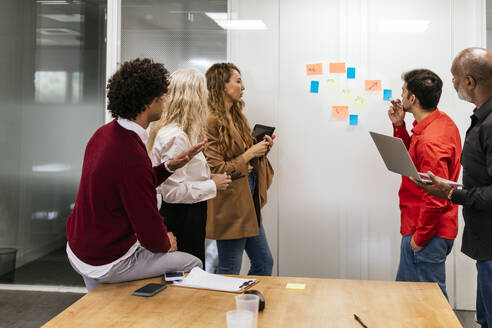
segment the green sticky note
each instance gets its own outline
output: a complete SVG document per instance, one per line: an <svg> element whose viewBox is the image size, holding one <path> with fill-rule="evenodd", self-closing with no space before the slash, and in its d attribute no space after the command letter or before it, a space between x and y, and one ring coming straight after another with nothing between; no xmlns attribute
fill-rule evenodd
<svg viewBox="0 0 492 328"><path fill-rule="evenodd" d="M340 96L342 100L353 100L352 89L342 89L341 92Z"/></svg>
<svg viewBox="0 0 492 328"><path fill-rule="evenodd" d="M366 106L366 100L365 96L361 95L356 95L354 98L354 106L357 107L361 108Z"/></svg>
<svg viewBox="0 0 492 328"><path fill-rule="evenodd" d="M330 77L326 79L326 85L329 90L338 90L339 88L339 81L338 77Z"/></svg>

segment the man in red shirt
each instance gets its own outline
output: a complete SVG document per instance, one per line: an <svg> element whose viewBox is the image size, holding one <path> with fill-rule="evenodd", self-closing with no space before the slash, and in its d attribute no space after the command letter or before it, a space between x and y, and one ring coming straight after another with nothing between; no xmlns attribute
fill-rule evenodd
<svg viewBox="0 0 492 328"><path fill-rule="evenodd" d="M436 108L442 92L442 80L432 71L424 69L417 69L403 74L404 83L402 89L401 100L392 101L388 114L394 129L394 136L401 138L406 146L418 172L426 172L431 171L441 178L457 181L460 170L461 142L459 132L454 122L443 112ZM445 261L452 248L457 233L458 225L457 221L458 209L456 205L431 195L419 188L406 177L402 175L402 181L399 193L401 216L401 231L402 237L399 266L396 279L398 281L437 282L446 297L445 278ZM408 134L404 120L406 111L412 113L415 119L413 123L412 136Z"/></svg>
<svg viewBox="0 0 492 328"><path fill-rule="evenodd" d="M171 175L174 170L183 166L195 155L202 151L206 140L180 154L169 161L153 168L145 146L148 137L147 128L150 122L160 119L168 85L168 73L164 66L149 59L138 59L121 64L120 68L111 78L108 83L108 108L115 120L99 128L89 140L85 152L80 184L74 208L67 222L67 254L73 268L82 276L89 292L100 283L114 283L147 278L161 275L169 271L190 271L193 267L202 265L201 261L193 255L177 251L176 241L172 233L168 233L157 208L156 187Z"/></svg>

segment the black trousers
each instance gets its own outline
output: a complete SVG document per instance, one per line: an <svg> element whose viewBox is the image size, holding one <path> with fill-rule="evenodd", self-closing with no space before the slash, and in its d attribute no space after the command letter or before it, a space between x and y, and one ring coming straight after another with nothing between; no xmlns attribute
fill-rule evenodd
<svg viewBox="0 0 492 328"><path fill-rule="evenodd" d="M205 242L206 220L207 210L206 201L199 202L194 204L181 204L167 203L163 201L161 208L159 212L164 218L164 222L167 227L168 231L173 232L177 239L178 250L184 252L191 254L197 257L202 261L203 267L205 267Z"/></svg>

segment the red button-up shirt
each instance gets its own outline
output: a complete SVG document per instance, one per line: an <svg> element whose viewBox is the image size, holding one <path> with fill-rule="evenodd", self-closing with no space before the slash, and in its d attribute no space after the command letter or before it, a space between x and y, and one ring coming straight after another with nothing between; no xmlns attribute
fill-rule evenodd
<svg viewBox="0 0 492 328"><path fill-rule="evenodd" d="M457 181L460 171L461 141L459 131L455 124L448 115L437 109L420 122L413 122L412 136L409 136L405 126L394 126L394 136L401 138L406 146L418 172L425 172L432 171L435 175L448 180ZM414 233L414 242L420 246L425 246L430 239L435 236L450 239L456 238L458 227L458 206L448 201L432 196L418 187L403 175L399 193L401 216L401 235L406 236Z"/></svg>

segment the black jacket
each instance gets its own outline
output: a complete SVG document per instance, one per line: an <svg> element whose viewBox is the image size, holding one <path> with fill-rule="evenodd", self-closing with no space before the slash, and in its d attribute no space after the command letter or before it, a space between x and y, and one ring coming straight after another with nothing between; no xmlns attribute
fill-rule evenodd
<svg viewBox="0 0 492 328"><path fill-rule="evenodd" d="M482 261L487 260L492 260L492 114L492 98L479 108L474 110L471 120L471 125L467 131L461 158L461 163L463 167L463 180L464 188L461 190L455 190L452 195L452 199L453 203L463 205L463 213L465 224L463 235L462 252L474 259Z"/></svg>

